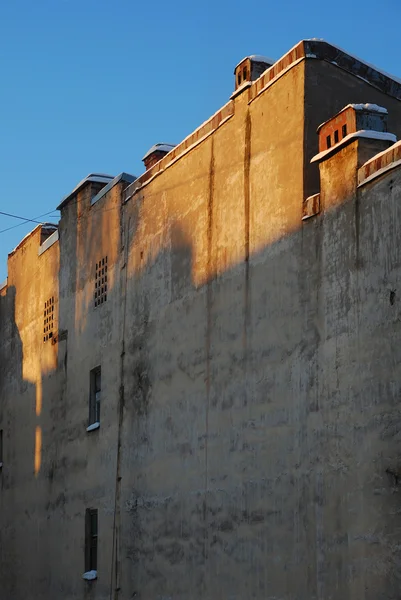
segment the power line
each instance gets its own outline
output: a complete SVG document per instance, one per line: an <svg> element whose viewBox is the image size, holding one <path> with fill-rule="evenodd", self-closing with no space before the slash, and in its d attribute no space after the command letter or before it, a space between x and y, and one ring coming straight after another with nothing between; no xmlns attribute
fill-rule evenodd
<svg viewBox="0 0 401 600"><path fill-rule="evenodd" d="M1 211L0 210L0 214L10 217L20 219L26 222L32 222L41 224L40 223L40 222L33 219L31 219L8 213Z"/></svg>
<svg viewBox="0 0 401 600"><path fill-rule="evenodd" d="M23 220L23 222L13 226L0 230L0 234L18 227L24 225L24 224L29 222L38 223L40 224L41 222L36 220L38 219L45 216L49 215L54 212L54 208L53 210L49 211L48 212L35 217L34 219L30 219L13 215L0 211L0 214L13 217L18 218ZM58 215L55 215L54 218L58 218Z"/></svg>

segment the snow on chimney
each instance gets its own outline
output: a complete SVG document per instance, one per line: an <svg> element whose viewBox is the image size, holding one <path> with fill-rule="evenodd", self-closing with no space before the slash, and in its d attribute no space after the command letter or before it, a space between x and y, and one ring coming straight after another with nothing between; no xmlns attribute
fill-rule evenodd
<svg viewBox="0 0 401 600"><path fill-rule="evenodd" d="M146 170L148 170L152 167L175 147L175 145L163 143L158 143L151 147L149 151L145 155L142 160L144 163Z"/></svg>
<svg viewBox="0 0 401 600"><path fill-rule="evenodd" d="M243 84L247 84L259 78L262 73L273 65L275 61L266 57L259 55L251 55L241 60L236 66L234 70L235 80L235 91L241 87L247 87Z"/></svg>

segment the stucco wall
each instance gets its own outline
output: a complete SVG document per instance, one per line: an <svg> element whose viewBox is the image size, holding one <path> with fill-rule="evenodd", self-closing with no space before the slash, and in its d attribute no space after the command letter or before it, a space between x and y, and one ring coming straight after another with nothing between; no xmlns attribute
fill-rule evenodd
<svg viewBox="0 0 401 600"><path fill-rule="evenodd" d="M38 258L39 233L32 234L9 260L9 286L0 292L0 425L5 431L0 501L1 560L0 581L6 600L94 598L120 600L242 600L246 598L292 600L373 600L398 597L399 523L396 478L385 471L398 472L399 324L399 208L401 177L398 170L355 191L358 143L349 146L322 166L322 214L302 224L302 202L317 179L308 161L317 148L316 126L350 101L377 102L390 109L390 131L400 125L391 114L400 104L374 95L371 87L334 66L312 59L295 64L252 101L248 90L234 98L234 113L216 131L139 189L123 204L124 183L118 184L91 208L91 186L85 187L63 208L59 241ZM99 509L98 580L83 582L85 508ZM88 434L89 370L102 366L101 428ZM54 345L42 342L43 300L54 293L58 303L58 341ZM94 308L95 264L107 254L110 286L106 303ZM40 454L38 450L38 426L41 430Z"/></svg>
<svg viewBox="0 0 401 600"><path fill-rule="evenodd" d="M1 293L0 327L1 331L0 378L1 402L1 426L3 430L3 466L1 471L0 516L1 548L1 594L6 598L29 597L34 588L38 598L46 597L51 579L51 571L57 564L56 560L60 525L57 519L57 508L51 504L55 499L51 478L47 477L51 463L57 451L56 446L55 426L57 422L57 409L53 402L58 393L60 384L56 369L57 365L57 349L50 341L43 343L44 303L53 295L57 300L59 261L59 249L56 243L38 258L38 250L41 239L41 231L39 226L8 259L8 286ZM52 523L52 536L46 534ZM54 312L58 315L58 301ZM48 557L47 565L43 557Z"/></svg>
<svg viewBox="0 0 401 600"><path fill-rule="evenodd" d="M126 336L124 421L122 430L121 545L128 555L118 563L123 597L154 598L261 598L386 598L397 592L396 576L391 569L399 554L384 533L399 526L391 503L392 489L381 458L386 442L377 414L395 424L398 412L388 409L399 390L398 383L387 397L376 399L376 387L396 382L392 366L376 380L361 384L361 369L369 380L370 364L360 365L357 352L360 344L370 343L370 310L358 323L358 297L367 293L385 295L374 275L370 288L370 265L366 262L362 282L353 255L355 248L354 204L342 205L342 188L337 189L339 209L301 226L301 207L308 178L302 167L318 143L304 138L303 88L305 63L300 63L249 105L246 93L235 99L235 115L212 136L138 192L127 206L125 215L135 212L135 228L131 227L127 311L132 317ZM336 101L339 108L354 98L347 75L330 65L336 73L336 83L326 107L323 94L308 95L307 108L314 120L328 118ZM307 61L308 78L318 80L325 68L319 61ZM370 205L362 206L357 219L369 221ZM355 184L357 160L350 157L351 178ZM378 505L376 484L389 501ZM388 241L377 250L385 264ZM366 400L366 416L361 417L361 394ZM368 420L368 439L360 431ZM380 557L380 566L373 570L374 557Z"/></svg>

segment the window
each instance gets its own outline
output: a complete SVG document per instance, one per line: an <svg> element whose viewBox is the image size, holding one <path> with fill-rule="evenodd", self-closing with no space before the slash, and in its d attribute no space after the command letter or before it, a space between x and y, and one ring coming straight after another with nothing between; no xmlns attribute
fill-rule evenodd
<svg viewBox="0 0 401 600"><path fill-rule="evenodd" d="M94 302L96 308L98 306L107 300L107 256L105 256L96 264L95 277L95 283Z"/></svg>
<svg viewBox="0 0 401 600"><path fill-rule="evenodd" d="M54 296L53 296L44 303L44 324L43 335L44 333L43 341L45 342L49 340L49 339L53 337L54 321Z"/></svg>
<svg viewBox="0 0 401 600"><path fill-rule="evenodd" d="M328 150L331 146L331 138L329 134L326 139L327 148Z"/></svg>
<svg viewBox="0 0 401 600"><path fill-rule="evenodd" d="M346 124L342 126L342 136L343 138L346 137L347 133L347 126Z"/></svg>
<svg viewBox="0 0 401 600"><path fill-rule="evenodd" d="M92 430L98 428L100 423L100 408L101 386L101 367L99 366L94 369L90 371L90 387L89 410L89 425L88 430Z"/></svg>
<svg viewBox="0 0 401 600"><path fill-rule="evenodd" d="M334 135L334 142L335 144L338 143L339 139L339 131L337 130L335 130Z"/></svg>
<svg viewBox="0 0 401 600"><path fill-rule="evenodd" d="M243 72L243 80L246 81L247 77L247 67L244 67Z"/></svg>
<svg viewBox="0 0 401 600"><path fill-rule="evenodd" d="M97 560L98 538L98 509L87 508L85 516L85 575L93 571L97 572Z"/></svg>
<svg viewBox="0 0 401 600"><path fill-rule="evenodd" d="M2 467L3 463L3 431L4 430L0 429L0 468Z"/></svg>

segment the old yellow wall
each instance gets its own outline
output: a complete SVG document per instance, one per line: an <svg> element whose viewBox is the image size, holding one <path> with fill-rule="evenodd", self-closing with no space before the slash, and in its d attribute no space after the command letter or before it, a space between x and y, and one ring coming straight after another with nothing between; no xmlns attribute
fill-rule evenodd
<svg viewBox="0 0 401 600"><path fill-rule="evenodd" d="M118 598L232 598L348 598L354 589L372 589L366 597L376 598L380 584L391 594L397 586L390 573L394 555L381 536L380 554L384 576L369 574L357 563L371 552L375 481L392 497L384 463L379 460L385 428L374 421L375 410L394 423L397 415L388 408L399 391L398 384L376 410L375 382L353 383L361 367L353 354L369 333L369 309L357 328L355 298L369 290L369 263L361 281L356 275L358 264L349 257L355 250L355 225L338 198L338 211L301 225L301 207L309 181L304 169L318 142L305 141L304 94L305 62L291 69L249 104L247 91L235 99L234 114L216 132L134 194L123 214L129 244L124 367L124 416L122 428L121 485L118 579L122 588ZM361 392L366 396L366 409L372 416L364 449L374 475L365 470L357 495L354 491L356 466L351 457L361 443L358 428ZM308 96L307 112L330 118L333 100ZM342 105L353 101L348 76L339 76L333 95ZM365 501L365 510L354 539L347 540L348 509L353 512ZM398 524L386 499L378 517L382 531ZM310 60L308 77L318 79L322 65ZM385 264L389 245L383 239L379 259ZM348 565L351 559L360 579L353 581ZM395 381L391 368L381 375L383 381ZM384 293L376 278L371 295ZM358 218L369 221L370 206ZM356 182L356 162L349 166Z"/></svg>
<svg viewBox="0 0 401 600"><path fill-rule="evenodd" d="M38 590L38 598L43 593L49 580L53 551L57 543L56 537L57 525L52 536L47 537L48 521L47 509L52 497L51 483L48 477L50 466L56 451L54 433L55 414L52 400L60 386L57 375L57 347L49 341L43 343L44 303L53 295L55 299L55 319L58 314L59 247L57 242L39 257L38 253L42 229L38 227L8 258L8 285L1 294L1 349L0 372L1 404L1 426L3 430L3 466L1 472L0 514L1 548L2 555L1 566L2 593L5 598L30 596L32 586ZM49 554L49 565L42 559ZM25 577L19 577L22 570Z"/></svg>
<svg viewBox="0 0 401 600"><path fill-rule="evenodd" d="M0 500L1 554L0 579L6 600L91 598L121 600L220 600L314 598L327 599L395 597L397 593L398 535L397 489L385 469L398 469L399 327L397 296L389 296L399 285L398 207L401 187L399 172L357 192L352 186L332 191L332 181L343 183L339 171L356 183L355 143L338 155L337 174L322 167L322 205L325 212L302 224L302 201L316 182L316 168L307 166L318 145L314 127L350 101L377 102L394 109L374 95L353 97L366 84L331 65L310 59L298 62L252 100L247 89L233 99L235 113L205 139L132 194L126 205L121 202L125 184L119 184L91 208L89 185L63 208L59 242L38 258L39 233L32 234L10 258L8 287L0 292L0 425L5 431ZM99 509L98 581L83 582L85 508ZM88 434L89 370L102 366L101 428ZM44 345L40 338L43 321L42 303L54 290L58 300L58 343ZM109 294L106 304L94 308L95 263L108 255Z"/></svg>
<svg viewBox="0 0 401 600"><path fill-rule="evenodd" d="M125 226L130 229L127 304L127 354L124 367L125 395L122 457L121 546L129 555L119 563L124 598L135 592L139 597L216 598L266 597L271 589L277 594L308 588L306 581L287 580L282 568L296 550L300 577L307 564L292 542L294 501L288 497L287 482L275 483L287 466L294 466L292 428L287 414L291 409L289 348L302 333L297 294L299 248L291 252L300 228L303 193L303 108L304 64L298 64L249 105L247 91L235 98L234 115L206 140L136 193L125 209ZM282 556L273 569L275 547ZM280 524L273 533L268 529L276 519Z"/></svg>
<svg viewBox="0 0 401 600"><path fill-rule="evenodd" d="M120 217L122 184L118 184L104 197L90 208L90 185L84 189L64 208L60 225L60 240L39 256L40 230L35 231L9 258L8 288L1 292L1 426L4 430L4 464L1 474L1 541L2 561L0 575L2 598L31 598L47 600L50 596L60 598L109 598L113 558L113 538L120 373L121 335L120 309ZM101 534L98 556L99 578L94 584L83 581L84 561L85 508L97 508ZM90 370L99 365L102 369L101 429L88 433ZM108 302L94 308L95 263L108 255ZM56 325L57 343L43 342L43 302L53 295L56 301Z"/></svg>
<svg viewBox="0 0 401 600"><path fill-rule="evenodd" d="M67 563L65 597L109 598L113 558L113 536L118 429L118 407L120 388L121 325L120 318L121 291L120 286L121 250L120 219L122 183L119 183L94 205L90 206L91 187L84 188L64 209L60 225L61 262L60 267L60 329L67 332L67 339L58 344L65 374L63 400L67 416L59 438L59 453L57 465L59 476L67 481L63 506L64 522L68 523L68 544L61 545L63 563ZM90 583L83 581L84 563L85 508L97 508L99 533L98 564L98 580ZM88 425L90 370L101 365L101 388L100 428L90 432L85 431ZM96 263L107 255L108 294L106 302L95 308L94 301Z"/></svg>

